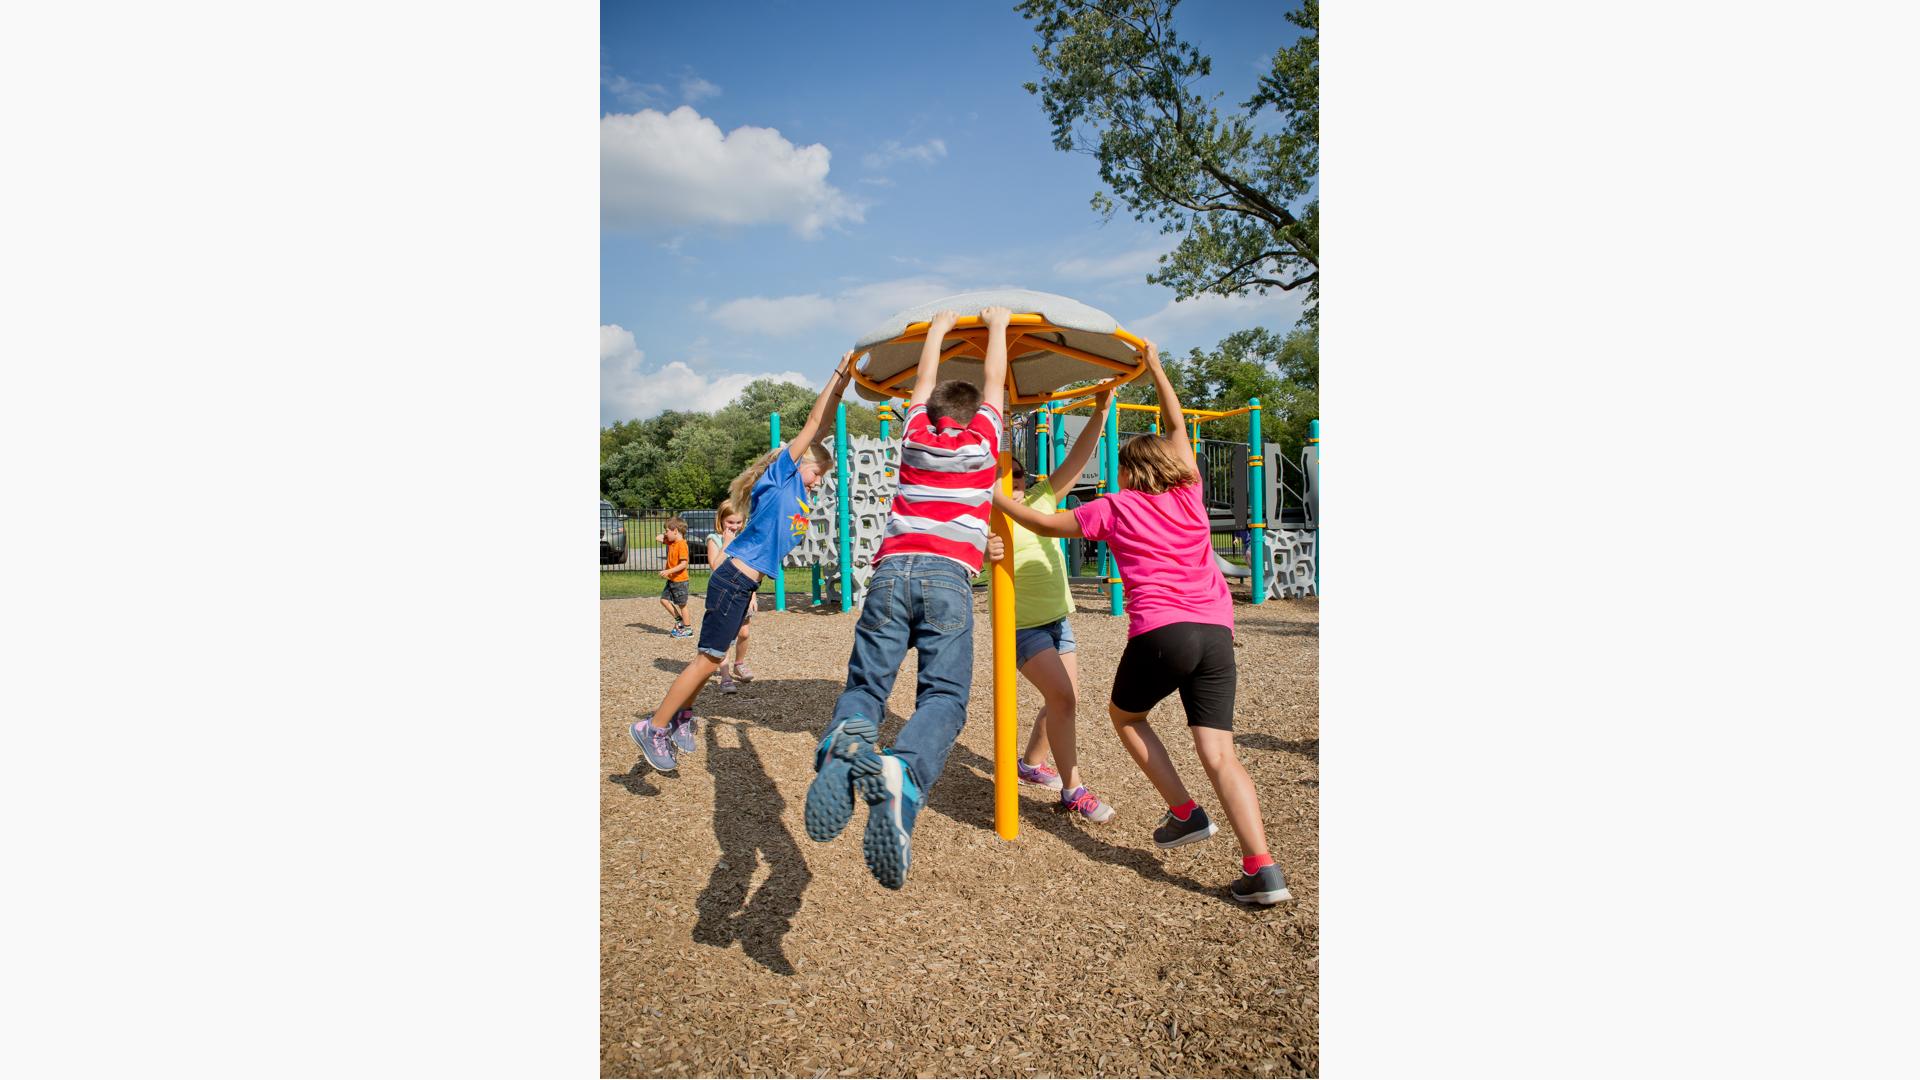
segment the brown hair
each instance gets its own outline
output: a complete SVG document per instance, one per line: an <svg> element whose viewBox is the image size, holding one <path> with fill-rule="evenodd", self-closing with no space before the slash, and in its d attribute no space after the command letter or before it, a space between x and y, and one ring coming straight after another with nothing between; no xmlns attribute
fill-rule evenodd
<svg viewBox="0 0 1920 1080"><path fill-rule="evenodd" d="M683 539L686 537L688 529L686 521L678 515L669 519L665 524L665 529L675 531L680 533Z"/></svg>
<svg viewBox="0 0 1920 1080"><path fill-rule="evenodd" d="M955 379L939 382L929 396L928 407L930 418L936 421L947 420L962 426L971 423L983 398L980 388L971 383Z"/></svg>
<svg viewBox="0 0 1920 1080"><path fill-rule="evenodd" d="M729 485L727 500L743 517L750 517L752 505L751 490L778 454L787 453L787 446L773 447L752 462ZM834 455L822 444L817 442L807 446L801 460L814 462L820 469L823 475L834 468Z"/></svg>
<svg viewBox="0 0 1920 1080"><path fill-rule="evenodd" d="M1183 434L1175 434L1172 438L1144 435L1123 441L1118 451L1118 464L1127 481L1128 488L1150 494L1162 493L1197 481L1198 477L1172 446L1172 439L1184 438Z"/></svg>

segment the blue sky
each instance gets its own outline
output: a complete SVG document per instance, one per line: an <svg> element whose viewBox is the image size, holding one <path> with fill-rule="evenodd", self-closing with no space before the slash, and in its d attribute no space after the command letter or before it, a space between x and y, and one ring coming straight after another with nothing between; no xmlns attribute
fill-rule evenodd
<svg viewBox="0 0 1920 1080"><path fill-rule="evenodd" d="M1177 242L1121 211L1104 223L1087 202L1102 187L1092 157L1055 151L1039 100L1021 87L1037 77L1032 26L1006 2L818 4L765 0L707 5L605 2L602 7L602 423L648 416L667 408L710 410L726 403L752 377L784 375L817 387L855 338L892 312L948 293L1010 285L1069 295L1104 310L1175 355L1255 324L1284 331L1300 312L1295 296L1198 299L1174 305L1172 290L1143 283L1157 256ZM1185 0L1176 11L1175 28L1214 60L1210 85L1227 107L1248 97L1275 49L1295 40L1283 4L1253 0Z"/></svg>

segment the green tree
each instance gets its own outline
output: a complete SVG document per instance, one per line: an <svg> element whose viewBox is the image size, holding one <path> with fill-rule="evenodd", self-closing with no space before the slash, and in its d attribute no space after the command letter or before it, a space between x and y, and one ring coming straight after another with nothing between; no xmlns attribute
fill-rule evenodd
<svg viewBox="0 0 1920 1080"><path fill-rule="evenodd" d="M1041 40L1034 50L1044 77L1024 87L1041 98L1057 149L1091 154L1111 195L1096 193L1093 208L1110 217L1117 197L1138 220L1158 222L1162 232L1184 234L1147 282L1171 286L1179 299L1306 288L1305 325L1317 320L1317 0L1307 0L1285 18L1305 31L1292 46L1277 50L1254 95L1225 115L1197 86L1211 71L1211 59L1177 36L1171 21L1178 0L1022 0L1017 9L1034 23Z"/></svg>

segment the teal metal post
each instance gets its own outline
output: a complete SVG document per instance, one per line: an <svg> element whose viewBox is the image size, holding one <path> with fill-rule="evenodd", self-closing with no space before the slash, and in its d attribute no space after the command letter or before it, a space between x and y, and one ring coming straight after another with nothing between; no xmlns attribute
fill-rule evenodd
<svg viewBox="0 0 1920 1080"><path fill-rule="evenodd" d="M823 586L821 568L817 563L810 567L811 591L811 601L814 606L821 604Z"/></svg>
<svg viewBox="0 0 1920 1080"><path fill-rule="evenodd" d="M1314 418L1309 424L1308 442L1312 448L1314 469L1313 484L1313 495L1317 511L1319 495L1320 437L1320 421ZM1319 514L1314 515L1314 548L1315 594L1317 598L1320 594L1321 534Z"/></svg>
<svg viewBox="0 0 1920 1080"><path fill-rule="evenodd" d="M883 442L890 438L891 401L889 400L880 405L878 410L880 437Z"/></svg>
<svg viewBox="0 0 1920 1080"><path fill-rule="evenodd" d="M1119 491L1118 472L1118 427L1117 423L1118 409L1109 407L1105 420L1106 452L1108 456L1109 491ZM1116 564L1109 560L1110 602L1110 613L1116 617L1124 613L1124 589Z"/></svg>
<svg viewBox="0 0 1920 1080"><path fill-rule="evenodd" d="M852 546L850 515L850 476L847 463L848 447L846 424L846 407L843 401L836 407L836 431L835 435L836 467L837 543L839 566L840 608L843 612L850 610L852 605L852 584L851 580Z"/></svg>
<svg viewBox="0 0 1920 1080"><path fill-rule="evenodd" d="M775 604L774 611L779 612L786 609L785 588L785 566L778 566L774 574L774 592ZM780 427L780 415L776 412L770 415L770 439L771 447L776 449L781 446Z"/></svg>
<svg viewBox="0 0 1920 1080"><path fill-rule="evenodd" d="M1064 460L1067 453L1064 426L1065 414L1054 405L1048 405L1048 410L1052 418L1051 425L1055 432L1052 442L1052 455L1048 470L1050 480L1057 475L1057 470ZM1071 540L1063 538L1058 541L1062 552L1063 562L1071 571L1072 564L1070 546ZM1065 499L1067 493L1059 491L1059 484L1055 481L1054 488L1057 502ZM1077 478L1068 477L1066 482L1070 491Z"/></svg>
<svg viewBox="0 0 1920 1080"><path fill-rule="evenodd" d="M1251 568L1252 604L1263 604L1266 592L1265 537L1266 525L1264 499L1265 494L1261 404L1257 397L1249 400L1250 411L1249 458L1249 488L1250 532L1249 553Z"/></svg>
<svg viewBox="0 0 1920 1080"><path fill-rule="evenodd" d="M1052 478L1050 443L1049 445L1051 409L1038 410L1035 423L1037 472L1041 475L1033 479Z"/></svg>

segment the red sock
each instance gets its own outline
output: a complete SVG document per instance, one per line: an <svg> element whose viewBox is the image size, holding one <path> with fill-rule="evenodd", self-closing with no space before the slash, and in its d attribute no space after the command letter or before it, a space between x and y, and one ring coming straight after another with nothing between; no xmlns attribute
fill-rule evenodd
<svg viewBox="0 0 1920 1080"><path fill-rule="evenodd" d="M1246 856L1242 858L1244 874L1253 875L1264 866L1273 865L1274 861L1270 854L1259 854L1261 855Z"/></svg>
<svg viewBox="0 0 1920 1080"><path fill-rule="evenodd" d="M1197 807L1197 800L1190 799L1182 805L1170 807L1170 812L1176 819L1185 822Z"/></svg>

